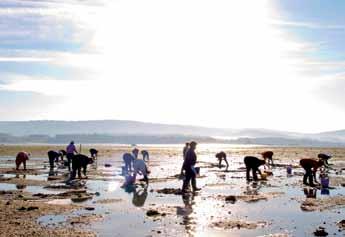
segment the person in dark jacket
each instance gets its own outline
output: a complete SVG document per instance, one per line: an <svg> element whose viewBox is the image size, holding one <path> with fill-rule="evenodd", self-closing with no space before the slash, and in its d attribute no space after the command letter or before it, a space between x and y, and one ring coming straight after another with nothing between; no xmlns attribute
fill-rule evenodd
<svg viewBox="0 0 345 237"><path fill-rule="evenodd" d="M97 150L93 148L92 147L89 151L91 156L91 158L96 159L97 159L98 154L98 150Z"/></svg>
<svg viewBox="0 0 345 237"><path fill-rule="evenodd" d="M332 156L332 155L321 153L319 155L318 153L318 158L324 161L325 166L328 166L329 165L328 161Z"/></svg>
<svg viewBox="0 0 345 237"><path fill-rule="evenodd" d="M72 162L72 166L71 179L75 179L76 177L77 172L78 174L78 178L81 178L81 169L83 169L83 173L85 177L86 175L87 169L87 165L93 163L93 158L91 158L85 155L81 154L77 154L73 156Z"/></svg>
<svg viewBox="0 0 345 237"><path fill-rule="evenodd" d="M224 160L226 164L226 170L228 170L229 165L227 159L226 153L222 151L220 152L215 155L219 162L219 168L221 168L222 159L223 160Z"/></svg>
<svg viewBox="0 0 345 237"><path fill-rule="evenodd" d="M56 152L58 151L51 150L46 154L48 154L50 169L53 169L54 167L54 162L58 162L59 158L59 157L63 157L63 153L60 151Z"/></svg>
<svg viewBox="0 0 345 237"><path fill-rule="evenodd" d="M262 152L261 154L265 161L267 160L269 161L265 163L272 165L273 165L273 154L275 154L271 151L264 151L266 152Z"/></svg>
<svg viewBox="0 0 345 237"><path fill-rule="evenodd" d="M191 181L193 192L198 191L202 189L196 187L196 174L195 165L197 160L197 156L195 152L196 147L197 143L193 141L193 142L190 143L190 147L187 152L186 155L182 168L184 172L185 178L183 182L182 191L183 192L187 192L188 186L189 188L189 184Z"/></svg>
<svg viewBox="0 0 345 237"><path fill-rule="evenodd" d="M245 158L244 156L244 161L246 168L246 178L248 182L250 179L250 172L252 169L253 180L256 181L258 180L257 174L258 172L261 176L261 172L259 168L260 166L265 164L265 160L262 160L256 157L252 156L246 156Z"/></svg>
<svg viewBox="0 0 345 237"><path fill-rule="evenodd" d="M300 164L305 171L305 173L303 177L303 184L308 185L312 187L316 186L315 185L313 182L313 180L317 183L316 177L316 173L318 169L319 168L323 166L324 166L324 161L320 159L321 160L317 160L310 158L305 158L300 160ZM309 180L309 183L306 181Z"/></svg>

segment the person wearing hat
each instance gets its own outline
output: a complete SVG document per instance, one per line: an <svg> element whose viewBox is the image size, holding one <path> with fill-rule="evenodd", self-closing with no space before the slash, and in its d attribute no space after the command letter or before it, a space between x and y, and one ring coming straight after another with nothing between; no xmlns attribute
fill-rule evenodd
<svg viewBox="0 0 345 237"><path fill-rule="evenodd" d="M193 140L190 144L190 147L187 152L186 155L182 168L184 172L185 176L185 178L183 182L182 191L182 192L186 193L189 186L190 181L191 182L193 191L194 192L201 190L200 188L197 188L196 183L196 177L197 173L195 169L195 165L197 160L197 156L195 152L196 147L197 143L194 141Z"/></svg>

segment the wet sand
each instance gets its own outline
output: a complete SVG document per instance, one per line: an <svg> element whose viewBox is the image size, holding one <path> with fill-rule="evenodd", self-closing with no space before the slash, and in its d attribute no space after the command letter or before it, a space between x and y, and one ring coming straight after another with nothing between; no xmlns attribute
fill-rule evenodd
<svg viewBox="0 0 345 237"><path fill-rule="evenodd" d="M217 145L199 145L197 154L201 171L196 183L203 189L195 194L181 195L180 190L182 183L178 176L182 161L181 146L156 145L141 147L150 151L150 183L148 187L142 182L138 181L136 186L125 189L121 188L125 178L121 175L122 153L130 151L130 146L93 145L100 150L97 163L89 167L88 178L76 181L73 185L64 185L68 172L62 167L56 168L54 173L49 173L47 151L51 149L58 150L64 146L8 146L0 145L0 193L1 219L0 236L220 236L311 236L325 232L333 236L344 236L345 198L345 169L342 173L338 172L345 167L345 149L323 148L290 148ZM317 189L306 187L302 183L303 170L297 166L299 158L314 157L320 152L329 152L335 156L329 161L337 171L329 171L331 189ZM274 158L276 165L269 169L274 173L265 180L247 183L245 179L245 172L242 160L245 155L258 155L265 150L271 150L275 153ZM28 171L14 171L14 155L21 150L33 153L27 165ZM224 150L228 155L229 171L225 173L225 167L219 168L214 153ZM285 170L288 164L293 164L293 175L288 177ZM90 146L82 146L85 155Z"/></svg>

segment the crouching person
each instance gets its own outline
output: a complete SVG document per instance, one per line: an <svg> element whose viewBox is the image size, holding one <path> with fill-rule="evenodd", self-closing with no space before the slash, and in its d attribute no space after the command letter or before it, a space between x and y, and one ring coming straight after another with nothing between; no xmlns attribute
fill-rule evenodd
<svg viewBox="0 0 345 237"><path fill-rule="evenodd" d="M252 169L253 180L256 181L258 180L257 174L258 172L261 176L261 172L259 168L260 166L265 164L265 160L262 160L256 157L250 156L246 156L245 158L244 156L244 161L246 168L246 177L247 181L250 181L250 172Z"/></svg>
<svg viewBox="0 0 345 237"><path fill-rule="evenodd" d="M16 157L15 164L16 162L16 170L19 170L20 165L23 163L24 170L26 170L26 161L29 160L30 153L24 152L19 152Z"/></svg>
<svg viewBox="0 0 345 237"><path fill-rule="evenodd" d="M86 178L87 178L87 174L86 176L87 170L87 165L93 163L93 159L85 155L81 154L76 154L78 155L74 155L72 159L72 170L70 180L71 178L71 180L76 178L76 174L78 173L78 178L81 179L81 169L83 169L83 173Z"/></svg>
<svg viewBox="0 0 345 237"><path fill-rule="evenodd" d="M300 164L305 171L305 173L303 177L303 184L313 187L316 185L313 183L313 179L316 183L318 183L316 179L316 173L318 169L319 168L325 165L323 160L317 160L309 158L305 158L300 160ZM308 179L309 183L307 181Z"/></svg>
<svg viewBox="0 0 345 237"><path fill-rule="evenodd" d="M134 172L134 180L136 180L136 174L143 175L144 179L147 185L149 183L148 174L149 173L146 165L144 160L140 159L136 159L133 164Z"/></svg>

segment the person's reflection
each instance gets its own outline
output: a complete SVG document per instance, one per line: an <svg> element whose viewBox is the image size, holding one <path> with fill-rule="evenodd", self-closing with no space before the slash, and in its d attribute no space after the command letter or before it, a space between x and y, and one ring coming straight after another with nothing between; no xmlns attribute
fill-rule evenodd
<svg viewBox="0 0 345 237"><path fill-rule="evenodd" d="M317 189L311 188L304 188L303 190L306 197L307 198L316 198L317 196Z"/></svg>
<svg viewBox="0 0 345 237"><path fill-rule="evenodd" d="M261 187L262 186L258 185L259 184L255 182L250 185L247 185L246 187L246 191L245 189L244 194L249 195L258 195L258 192Z"/></svg>
<svg viewBox="0 0 345 237"><path fill-rule="evenodd" d="M142 207L144 204L148 195L147 188L147 186L143 187L145 188L139 188L139 189L135 187L132 201L133 205L138 207Z"/></svg>
<svg viewBox="0 0 345 237"><path fill-rule="evenodd" d="M322 188L321 191L321 195L330 195L330 190L327 188Z"/></svg>
<svg viewBox="0 0 345 237"><path fill-rule="evenodd" d="M193 209L194 201L195 194L188 194L188 193L182 195L182 199L185 206L183 207L177 207L177 215L183 216L183 220L182 222L185 228L188 235L191 236L195 229L195 224L196 224L193 217L190 215L193 213Z"/></svg>

